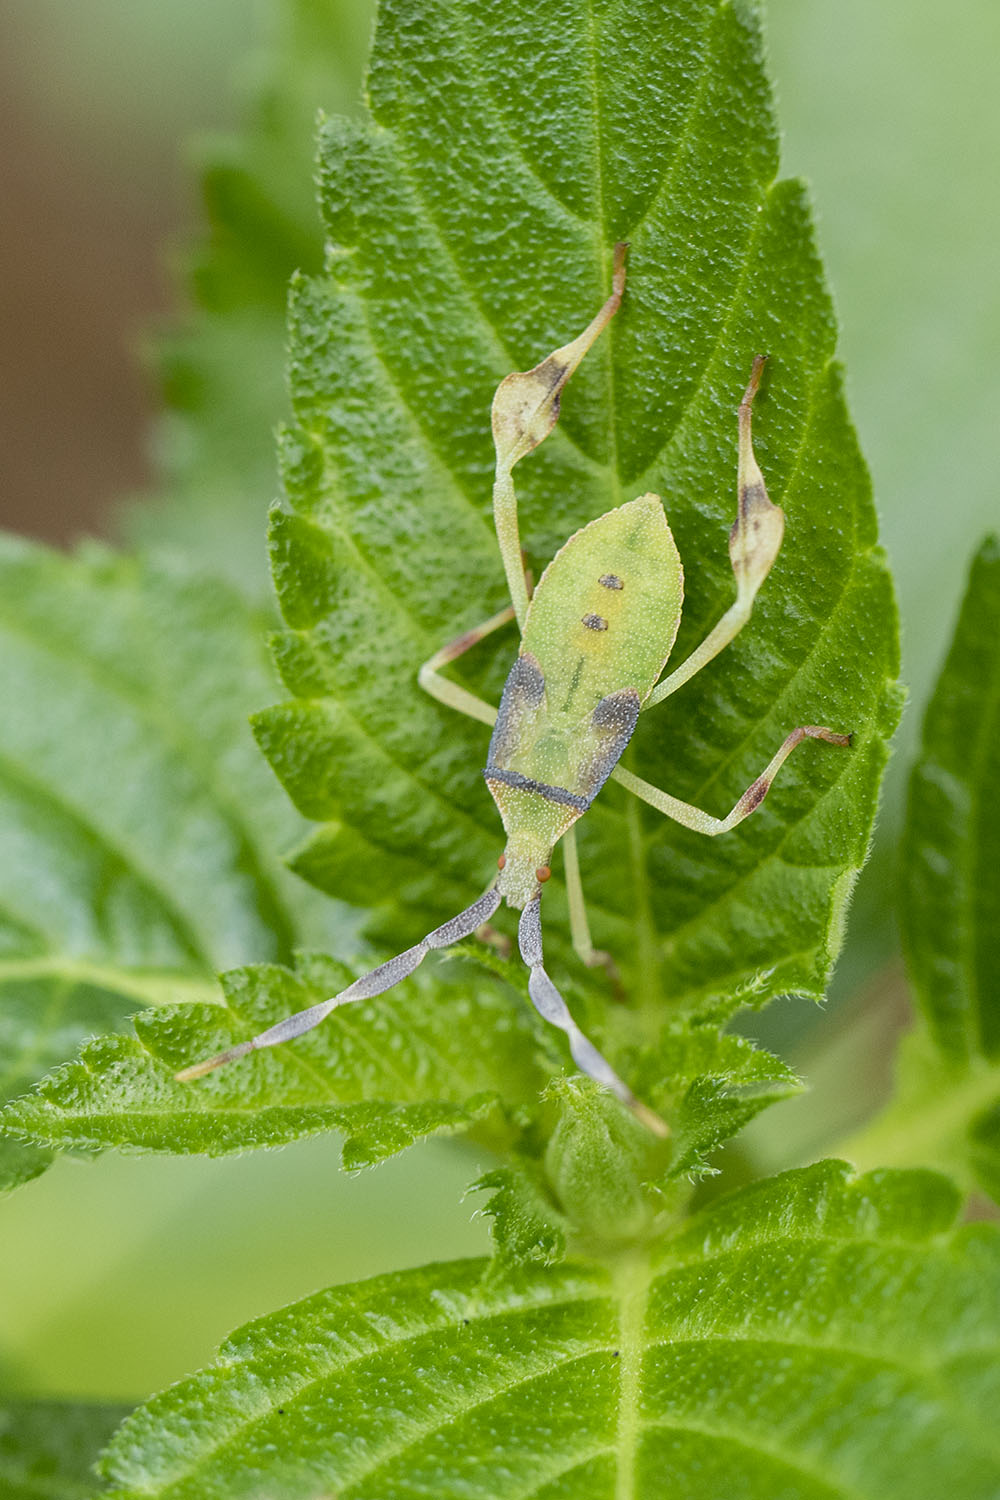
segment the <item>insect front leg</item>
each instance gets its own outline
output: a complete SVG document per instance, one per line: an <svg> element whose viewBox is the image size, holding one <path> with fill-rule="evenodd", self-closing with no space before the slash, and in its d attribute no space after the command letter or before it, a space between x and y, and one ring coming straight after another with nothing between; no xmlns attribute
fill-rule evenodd
<svg viewBox="0 0 1000 1500"><path fill-rule="evenodd" d="M572 1057L580 1071L608 1089L655 1135L664 1137L669 1133L667 1125L655 1112L637 1098L575 1022L562 995L556 988L544 967L540 915L540 895L536 895L524 908L519 924L518 937L522 959L529 968L529 995L537 1011L546 1021L564 1031L568 1038Z"/></svg>
<svg viewBox="0 0 1000 1500"><path fill-rule="evenodd" d="M775 561L783 539L784 512L769 500L764 480L753 451L751 426L753 401L757 393L766 356L755 356L751 376L739 408L738 515L730 533L729 548L731 561L737 584L737 599L709 634L687 659L654 688L643 706L647 709L672 694L725 648L742 629L750 617L756 595Z"/></svg>
<svg viewBox="0 0 1000 1500"><path fill-rule="evenodd" d="M223 1065L241 1058L252 1052L280 1045L296 1038L315 1028L335 1009L343 1005L377 997L412 974L431 950L445 948L471 936L489 921L500 903L501 898L494 882L480 898L465 910L428 934L417 944L360 977L337 995L286 1018L254 1037L208 1059L179 1071L174 1077L180 1082L192 1081Z"/></svg>
<svg viewBox="0 0 1000 1500"><path fill-rule="evenodd" d="M516 496L511 472L515 464L544 440L558 421L562 389L620 305L625 285L625 242L615 245L611 294L580 336L552 353L531 371L510 373L496 390L492 408L492 427L497 458L493 496L495 529L516 618L522 631L528 606L528 593L522 568Z"/></svg>
<svg viewBox="0 0 1000 1500"><path fill-rule="evenodd" d="M842 734L821 726L799 726L789 734L762 774L750 785L727 816L720 819L659 789L632 773L618 767L613 774L615 779L641 799L678 823L697 832L710 836L726 833L756 810L767 794L778 770L795 747L805 739L819 739L840 747L849 747L853 737L849 734Z"/></svg>

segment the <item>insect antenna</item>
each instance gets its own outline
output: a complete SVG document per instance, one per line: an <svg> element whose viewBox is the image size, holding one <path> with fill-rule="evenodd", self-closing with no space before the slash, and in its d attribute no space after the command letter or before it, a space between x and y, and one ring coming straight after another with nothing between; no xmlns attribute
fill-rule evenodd
<svg viewBox="0 0 1000 1500"><path fill-rule="evenodd" d="M471 906L428 934L416 945L366 973L337 995L284 1019L255 1037L175 1074L177 1081L190 1081L254 1051L278 1045L301 1035L318 1025L336 1008L342 1005L375 997L389 989L411 974L431 949L445 948L471 935L494 914L502 899L494 885Z"/></svg>
<svg viewBox="0 0 1000 1500"><path fill-rule="evenodd" d="M529 994L536 1009L545 1020L561 1029L567 1034L573 1059L583 1073L608 1089L653 1133L661 1137L669 1135L669 1128L659 1116L637 1098L575 1022L564 999L543 967L543 956L539 893L524 908L519 924L518 937L521 956L529 970Z"/></svg>

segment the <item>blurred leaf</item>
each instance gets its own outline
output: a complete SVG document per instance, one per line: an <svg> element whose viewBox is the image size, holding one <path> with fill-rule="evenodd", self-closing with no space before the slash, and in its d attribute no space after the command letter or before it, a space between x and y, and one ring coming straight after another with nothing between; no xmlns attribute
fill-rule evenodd
<svg viewBox="0 0 1000 1500"><path fill-rule="evenodd" d="M832 360L835 330L800 186L775 182L776 142L753 7L684 0L670 7L633 0L625 10L452 4L383 5L369 80L371 123L328 122L321 135L321 196L332 248L328 275L297 280L292 311L291 376L295 423L282 440L286 503L273 526L274 576L288 629L276 644L279 667L296 700L257 717L260 742L301 811L323 824L297 855L299 873L356 901L398 901L397 947L468 902L499 852L499 826L481 777L488 733L429 700L416 686L417 667L436 647L502 605L504 581L489 521L491 391L507 370L529 366L584 325L607 291L611 244L630 240L627 304L566 393L560 428L519 470L523 539L535 573L574 527L648 487L665 495L687 573L688 598L678 660L733 599L725 541L734 506L737 407L755 350L770 351L769 379L755 418L762 467L789 520L785 548L740 642L636 732L634 768L680 796L726 812L795 724L824 722L856 732L851 754L813 743L797 754L761 811L728 838L710 843L608 790L581 826L582 861L598 943L614 953L651 1029L666 1004L684 1013L726 1012L792 990L819 996L836 949L852 880L865 855L887 734L897 715L894 611L868 488ZM516 644L511 634L479 649L465 679L495 701ZM591 975L591 1025L602 1032L606 990Z"/></svg>
<svg viewBox="0 0 1000 1500"><path fill-rule="evenodd" d="M0 1489L6 1500L84 1500L88 1496L103 1493L105 1488L91 1468L105 1444L130 1407L50 1401L0 1401Z"/></svg>
<svg viewBox="0 0 1000 1500"><path fill-rule="evenodd" d="M924 1162L944 1168L1000 1197L1000 791L1000 540L989 537L974 560L953 641L926 714L920 754L911 774L906 831L902 848L900 914L909 975L922 1017L902 1046L897 1099L852 1145L865 1161Z"/></svg>
<svg viewBox="0 0 1000 1500"><path fill-rule="evenodd" d="M943 1493L986 1500L1000 1483L1000 1460L994 1432L1000 1245L994 1225L951 1228L957 1204L953 1188L929 1173L879 1173L853 1181L843 1164L825 1163L747 1189L695 1218L676 1238L605 1269L572 1265L483 1282L483 1262L454 1262L326 1291L240 1329L224 1346L217 1364L155 1398L126 1421L103 1461L116 1500L162 1496L245 1497L279 1493L287 1500L337 1493L338 1500L402 1500L419 1495L511 1497L707 1496L850 1495L858 1500L938 1500Z"/></svg>
<svg viewBox="0 0 1000 1500"><path fill-rule="evenodd" d="M903 885L901 917L908 967L921 1009L936 1045L945 1056L965 1063L1000 1053L1000 643L1000 539L988 538L972 564L968 587L950 650L924 722L921 755L911 774L908 820L902 859Z"/></svg>
<svg viewBox="0 0 1000 1500"><path fill-rule="evenodd" d="M144 544L165 544L208 565L252 595L266 595L265 553L261 543L263 520L277 485L273 431L288 408L284 382L285 316L288 279L296 269L318 271L322 262L322 237L316 218L312 173L317 109L349 109L353 106L371 17L369 0L288 0L274 9L271 43L257 62L247 123L238 137L209 137L199 148L208 231L185 265L197 308L187 321L157 340L156 357L171 412L160 427L158 447L163 473L160 495L132 505L121 519L126 535Z"/></svg>
<svg viewBox="0 0 1000 1500"><path fill-rule="evenodd" d="M0 537L0 697L4 703L0 739L0 1100L14 1097L96 1032L116 1032L137 1009L215 995L215 970L240 958L283 958L297 935L321 934L320 899L290 900L293 879L277 864L274 848L294 837L297 821L260 761L244 717L273 691L258 618L227 587L171 570L152 568L92 546L72 559L15 539ZM0 1152L0 1183L9 1185L41 1170L46 1157L5 1141Z"/></svg>

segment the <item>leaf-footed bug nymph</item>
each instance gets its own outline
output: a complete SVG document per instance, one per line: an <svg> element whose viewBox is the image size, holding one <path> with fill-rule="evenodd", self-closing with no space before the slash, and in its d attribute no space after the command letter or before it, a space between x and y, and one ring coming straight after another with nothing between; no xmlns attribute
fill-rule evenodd
<svg viewBox="0 0 1000 1500"><path fill-rule="evenodd" d="M733 640L750 617L754 600L781 547L785 514L770 501L752 447L751 414L765 359L756 355L738 414L738 506L728 545L738 593L734 602L697 648L666 677L662 677L679 626L683 596L682 564L659 497L649 493L602 514L569 538L546 568L530 597L521 551L512 467L546 439L558 420L562 389L621 304L625 283L625 244L615 246L612 293L583 333L527 372L509 374L497 388L491 412L497 466L493 494L495 526L512 605L445 647L419 669L419 683L437 701L493 727L484 775L508 835L495 880L478 900L409 949L365 974L337 995L283 1020L264 1032L176 1075L186 1081L248 1054L301 1036L341 1005L378 996L412 973L430 950L452 946L485 925L503 901L521 913L518 936L521 956L528 967L530 997L542 1017L566 1033L576 1067L611 1091L655 1134L666 1135L665 1123L636 1096L577 1025L544 967L540 916L541 886L549 877L553 848L562 839L573 946L586 965L610 961L591 945L573 829L610 776L649 805L691 830L712 836L727 832L758 808L785 758L806 737L848 747L851 737L822 726L795 727L727 816L720 819L679 800L619 766L640 714L676 691ZM522 639L497 709L442 675L442 669L483 638L515 619Z"/></svg>

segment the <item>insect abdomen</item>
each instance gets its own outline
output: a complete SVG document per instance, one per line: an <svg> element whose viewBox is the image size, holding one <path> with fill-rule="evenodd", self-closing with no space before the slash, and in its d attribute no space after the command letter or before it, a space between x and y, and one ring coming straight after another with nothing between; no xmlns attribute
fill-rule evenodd
<svg viewBox="0 0 1000 1500"><path fill-rule="evenodd" d="M521 648L536 660L545 682L548 710L554 722L583 720L602 699L626 687L635 688L641 703L659 679L677 633L683 596L683 570L660 500L648 494L602 515L574 534L556 554L541 577L528 611Z"/></svg>

